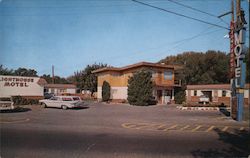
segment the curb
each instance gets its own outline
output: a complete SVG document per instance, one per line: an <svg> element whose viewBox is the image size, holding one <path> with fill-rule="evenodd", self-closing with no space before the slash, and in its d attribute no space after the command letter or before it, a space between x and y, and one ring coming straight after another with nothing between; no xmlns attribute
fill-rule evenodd
<svg viewBox="0 0 250 158"><path fill-rule="evenodd" d="M218 110L216 111L222 110L226 110L230 111L230 108L228 107L220 107L222 108L216 107L187 107L177 106L177 109L182 110L192 110L205 111Z"/></svg>

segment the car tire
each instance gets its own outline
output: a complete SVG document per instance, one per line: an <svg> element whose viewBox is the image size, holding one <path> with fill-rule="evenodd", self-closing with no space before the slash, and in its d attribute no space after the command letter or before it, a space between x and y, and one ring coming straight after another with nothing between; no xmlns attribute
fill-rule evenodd
<svg viewBox="0 0 250 158"><path fill-rule="evenodd" d="M62 105L61 107L63 110L67 110L68 107L66 105Z"/></svg>
<svg viewBox="0 0 250 158"><path fill-rule="evenodd" d="M43 108L47 108L47 105L44 103L42 103L42 106Z"/></svg>

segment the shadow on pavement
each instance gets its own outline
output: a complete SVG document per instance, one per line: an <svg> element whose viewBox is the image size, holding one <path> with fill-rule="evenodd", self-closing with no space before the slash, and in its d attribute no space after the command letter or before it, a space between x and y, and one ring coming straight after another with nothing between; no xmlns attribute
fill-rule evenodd
<svg viewBox="0 0 250 158"><path fill-rule="evenodd" d="M220 107L219 110L221 113L228 117L230 116L230 111L229 111L225 108Z"/></svg>
<svg viewBox="0 0 250 158"><path fill-rule="evenodd" d="M12 110L0 110L0 113L12 113L25 112L31 111L31 109L29 108L18 107Z"/></svg>
<svg viewBox="0 0 250 158"><path fill-rule="evenodd" d="M218 129L213 130L219 135L219 140L231 146L231 147L227 149L223 149L213 148L207 150L199 149L192 151L191 154L196 158L200 157L205 158L227 157L245 157L247 158L250 154L250 135L249 131L244 130L244 131L235 130L233 133L225 132L222 131Z"/></svg>
<svg viewBox="0 0 250 158"><path fill-rule="evenodd" d="M69 108L66 110L79 110L88 109L90 107L86 106L83 106L83 107ZM53 107L46 107L46 109L61 109L63 108Z"/></svg>
<svg viewBox="0 0 250 158"><path fill-rule="evenodd" d="M90 107L87 106L85 107L80 107L74 108L71 110L77 110L88 109Z"/></svg>

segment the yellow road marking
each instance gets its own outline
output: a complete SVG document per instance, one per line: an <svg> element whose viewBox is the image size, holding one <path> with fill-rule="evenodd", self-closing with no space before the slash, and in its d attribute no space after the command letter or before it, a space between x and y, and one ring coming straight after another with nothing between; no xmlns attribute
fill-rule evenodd
<svg viewBox="0 0 250 158"><path fill-rule="evenodd" d="M125 128L129 128L137 126L136 125L132 123L124 123L121 125Z"/></svg>
<svg viewBox="0 0 250 158"><path fill-rule="evenodd" d="M157 130L161 128L166 127L166 125L164 124L162 124L158 126L157 129Z"/></svg>
<svg viewBox="0 0 250 158"><path fill-rule="evenodd" d="M190 128L190 125L186 125L186 126L180 129L180 130L184 130L188 128L189 126Z"/></svg>
<svg viewBox="0 0 250 158"><path fill-rule="evenodd" d="M154 123L124 123L123 122L122 127L129 129L147 130L160 131L166 131L173 130L180 131L184 131L184 130L189 128L193 126L191 125L185 125L176 124L169 126L168 124ZM217 126L214 125L208 126L209 127L208 129L200 130L198 130L202 127L206 127L207 129L207 126L205 125L196 125L195 128L189 130L192 132L209 132L213 130L213 129L217 127ZM223 129L221 131L225 132L226 131L230 128L237 128L241 131L242 131L249 128L245 127L241 127L231 126L219 126L219 127ZM30 120L28 119L24 120L21 120L9 122L1 122L0 120L0 123L12 123L25 122ZM182 127L180 128L175 128L177 127Z"/></svg>
<svg viewBox="0 0 250 158"><path fill-rule="evenodd" d="M192 132L196 131L197 130L203 126L199 125L197 127L192 130Z"/></svg>
<svg viewBox="0 0 250 158"><path fill-rule="evenodd" d="M136 125L134 126L136 127L135 129L141 129L145 127L151 127L153 125L146 123L139 123ZM138 127L137 128L136 126L140 126Z"/></svg>
<svg viewBox="0 0 250 158"><path fill-rule="evenodd" d="M244 130L244 127L241 127L240 129L241 131Z"/></svg>
<svg viewBox="0 0 250 158"><path fill-rule="evenodd" d="M167 131L174 128L178 126L177 124L175 125L174 125L170 127L163 130L163 131Z"/></svg>
<svg viewBox="0 0 250 158"><path fill-rule="evenodd" d="M228 126L225 126L222 130L224 133L228 128Z"/></svg>
<svg viewBox="0 0 250 158"><path fill-rule="evenodd" d="M215 126L212 126L205 131L208 132L212 130Z"/></svg>

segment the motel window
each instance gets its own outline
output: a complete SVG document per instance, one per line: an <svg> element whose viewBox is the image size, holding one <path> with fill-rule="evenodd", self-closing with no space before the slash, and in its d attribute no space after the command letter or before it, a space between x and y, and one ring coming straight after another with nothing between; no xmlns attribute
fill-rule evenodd
<svg viewBox="0 0 250 158"><path fill-rule="evenodd" d="M197 96L197 92L198 91L194 90L194 96Z"/></svg>
<svg viewBox="0 0 250 158"><path fill-rule="evenodd" d="M170 71L164 71L164 80L172 80L173 76L172 72Z"/></svg>
<svg viewBox="0 0 250 158"><path fill-rule="evenodd" d="M224 89L222 92L222 97L226 97L226 93L227 93Z"/></svg>
<svg viewBox="0 0 250 158"><path fill-rule="evenodd" d="M152 77L157 77L157 72L153 70L150 70L150 71L152 75Z"/></svg>
<svg viewBox="0 0 250 158"><path fill-rule="evenodd" d="M59 89L59 92L62 93L66 93L66 89Z"/></svg>

